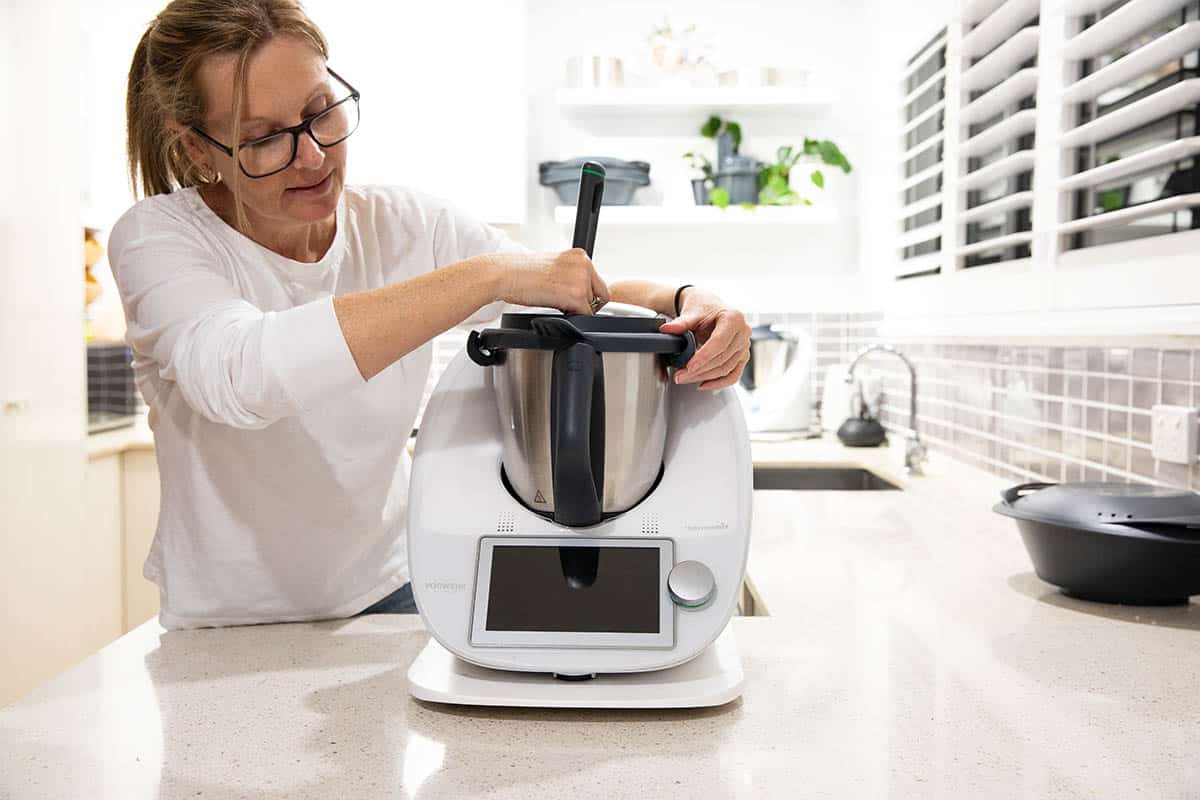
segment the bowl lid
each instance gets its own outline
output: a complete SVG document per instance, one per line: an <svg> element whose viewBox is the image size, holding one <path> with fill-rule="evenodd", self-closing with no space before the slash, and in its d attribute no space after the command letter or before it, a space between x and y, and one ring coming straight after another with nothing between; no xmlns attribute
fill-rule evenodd
<svg viewBox="0 0 1200 800"><path fill-rule="evenodd" d="M997 510L1010 516L1061 525L1093 527L1097 525L1166 525L1200 528L1200 494L1186 490L1145 484L1105 482L1081 482L1058 484L1026 484L1010 488L1002 493L1004 501Z"/></svg>
<svg viewBox="0 0 1200 800"><path fill-rule="evenodd" d="M638 353L662 355L669 366L680 368L686 365L696 350L695 336L689 331L682 335L662 333L659 328L663 321L660 317L510 313L502 316L501 327L472 332L467 343L468 355L480 366L489 366L503 362L503 352L507 350L530 350L559 351L578 343L590 345L597 353Z"/></svg>
<svg viewBox="0 0 1200 800"><path fill-rule="evenodd" d="M546 161L539 164L539 171L543 172L556 169L571 169L577 173L587 161L599 162L608 170L615 169L622 169L646 173L650 171L650 164L643 161L628 161L612 157L593 157L582 157L559 161L555 160Z"/></svg>
<svg viewBox="0 0 1200 800"><path fill-rule="evenodd" d="M504 313L501 318L501 328L525 331L533 331L535 327L535 321L549 319L565 319L581 331L592 332L641 334L644 333L659 334L659 327L667 320L659 316L629 316L605 314L587 315L566 315L555 313Z"/></svg>

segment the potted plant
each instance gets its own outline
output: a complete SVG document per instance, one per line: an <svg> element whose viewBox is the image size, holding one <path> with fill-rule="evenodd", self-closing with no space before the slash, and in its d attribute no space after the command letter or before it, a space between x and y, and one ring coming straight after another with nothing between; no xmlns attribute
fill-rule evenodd
<svg viewBox="0 0 1200 800"><path fill-rule="evenodd" d="M727 158L737 155L742 141L742 132L740 124L731 120L725 120L713 114L701 127L700 132L702 136L715 140L717 145L717 162L718 170L722 169Z"/></svg>
<svg viewBox="0 0 1200 800"><path fill-rule="evenodd" d="M848 160L835 143L829 140L805 139L802 147L797 148L787 145L777 149L775 162L763 166L759 174L758 203L762 205L791 205L798 204L811 205L811 201L799 194L791 180L798 164L821 164L841 169L845 173L851 172L852 167ZM825 176L821 169L815 168L809 174L810 181L819 189L824 189Z"/></svg>
<svg viewBox="0 0 1200 800"><path fill-rule="evenodd" d="M760 163L755 157L741 155L739 151L742 140L742 128L737 122L713 115L702 126L700 132L705 137L715 139L717 146L717 158L714 176L714 186L709 195L712 204L723 207L731 203L752 204L756 202L758 190L757 182Z"/></svg>
<svg viewBox="0 0 1200 800"><path fill-rule="evenodd" d="M791 180L801 166L815 165L806 177L819 189L824 189L825 176L820 166L834 167L848 173L853 170L850 162L833 141L804 138L801 147L787 145L777 148L774 163L765 163L738 153L742 139L742 130L738 123L712 115L701 128L701 134L717 141L718 155L715 166L703 154L688 152L683 155L697 175L692 179L695 204L725 207L733 203L745 206L764 205L811 205L811 201L799 193L799 183Z"/></svg>

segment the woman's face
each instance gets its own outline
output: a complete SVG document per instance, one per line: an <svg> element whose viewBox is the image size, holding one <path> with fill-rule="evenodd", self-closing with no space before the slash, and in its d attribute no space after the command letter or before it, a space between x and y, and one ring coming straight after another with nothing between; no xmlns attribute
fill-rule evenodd
<svg viewBox="0 0 1200 800"><path fill-rule="evenodd" d="M256 48L247 62L242 101L240 141L244 143L296 124L340 100L348 91L329 75L323 57L309 45L289 37L278 36ZM286 169L267 177L252 179L241 173L239 180L239 193L251 221L265 221L285 226L328 220L334 213L344 185L346 141L330 147L320 147L308 134L299 135L295 159ZM208 111L202 129L217 140L232 147L232 110L236 56L209 59L198 72ZM238 168L229 155L193 133L198 156L218 171L228 186Z"/></svg>

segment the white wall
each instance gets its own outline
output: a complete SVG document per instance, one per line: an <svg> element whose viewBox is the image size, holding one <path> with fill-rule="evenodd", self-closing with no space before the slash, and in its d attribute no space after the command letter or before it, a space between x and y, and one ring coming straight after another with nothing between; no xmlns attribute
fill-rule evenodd
<svg viewBox="0 0 1200 800"><path fill-rule="evenodd" d="M0 3L0 105L10 113L0 131L0 152L6 153L5 190L0 193L0 365L0 706L82 655L75 649L87 626L86 575L80 574L79 553L86 550L83 514L84 441L86 418L83 324L82 230L79 221L79 62L73 34L78 29L76 4L70 0L46 0L36 3Z"/></svg>
<svg viewBox="0 0 1200 800"><path fill-rule="evenodd" d="M645 64L650 30L668 14L675 25L692 22L711 35L715 62L733 66L746 62L810 68L810 85L826 87L835 100L829 111L782 117L758 113L737 115L745 133L743 152L770 159L779 143L799 144L805 136L837 140L857 169L850 177L829 170L825 201L835 205L839 221L834 225L738 229L605 228L603 212L595 259L605 277L638 276L717 285L732 301L762 306L762 310L840 309L863 298L853 289L859 261L858 223L862 167L867 161L863 134L872 113L860 89L870 79L871 65L858 44L866 12L865 2L819 3L812 0L763 0L738 4L701 0L556 3L551 0L529 0L528 69L530 77L529 212L526 240L540 247L568 246L570 231L554 225L550 219L556 200L551 190L537 185L536 165L539 161L589 155L608 155L651 162L652 186L638 191L636 204L690 203L689 173L681 153L713 145L696 133L707 114L609 122L581 121L561 113L553 99L554 89L565 84L567 58L589 50L622 56L627 72Z"/></svg>

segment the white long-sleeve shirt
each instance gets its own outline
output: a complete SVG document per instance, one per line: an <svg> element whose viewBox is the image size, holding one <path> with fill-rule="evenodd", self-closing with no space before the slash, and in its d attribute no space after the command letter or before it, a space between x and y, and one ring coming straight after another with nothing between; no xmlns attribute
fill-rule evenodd
<svg viewBox="0 0 1200 800"><path fill-rule="evenodd" d="M192 188L142 200L126 213L111 231L109 254L126 313L136 381L150 409L161 482L161 511L144 575L160 587L162 625L175 628L334 618L356 613L408 582L405 531L409 462L405 448L431 365L431 344L418 348L366 382L358 371L333 311L332 296L389 285L478 254L523 249L501 233L422 193L398 187L347 187L337 209L337 233L327 253L316 263L296 262L262 247L221 221ZM499 308L488 308L475 317L489 319Z"/></svg>

